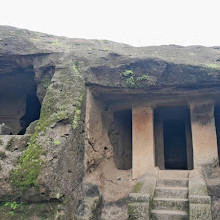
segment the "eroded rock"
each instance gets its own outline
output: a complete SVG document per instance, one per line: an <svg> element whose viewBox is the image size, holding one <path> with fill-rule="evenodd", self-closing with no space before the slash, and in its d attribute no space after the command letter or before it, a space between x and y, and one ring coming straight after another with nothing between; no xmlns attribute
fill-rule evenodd
<svg viewBox="0 0 220 220"><path fill-rule="evenodd" d="M0 125L0 135L12 135L12 129L3 123L1 124Z"/></svg>

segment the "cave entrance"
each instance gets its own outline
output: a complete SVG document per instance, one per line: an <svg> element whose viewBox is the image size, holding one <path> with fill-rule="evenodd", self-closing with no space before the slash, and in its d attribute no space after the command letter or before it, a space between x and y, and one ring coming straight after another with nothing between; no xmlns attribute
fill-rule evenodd
<svg viewBox="0 0 220 220"><path fill-rule="evenodd" d="M0 124L4 123L7 126L11 128L12 134L17 135L23 135L30 123L38 119L39 119L40 113L41 105L36 95L37 85L34 79L34 71L30 71L30 68L27 72L23 69L18 69L9 73L5 73L0 74Z"/></svg>
<svg viewBox="0 0 220 220"><path fill-rule="evenodd" d="M157 166L161 169L181 169L183 170L192 169L193 165L192 139L191 135L190 112L188 108L184 107L160 107L155 110L155 118L154 116L155 124L155 133L156 155L156 160Z"/></svg>

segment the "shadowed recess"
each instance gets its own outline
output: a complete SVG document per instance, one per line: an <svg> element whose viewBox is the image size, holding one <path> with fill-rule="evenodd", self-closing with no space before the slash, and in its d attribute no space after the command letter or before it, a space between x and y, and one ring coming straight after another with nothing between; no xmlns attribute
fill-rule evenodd
<svg viewBox="0 0 220 220"><path fill-rule="evenodd" d="M12 134L18 134L23 135L30 123L38 119L39 119L41 106L39 101L36 95L37 85L34 79L34 72L27 71L20 69L9 73L0 75L0 123L3 123L12 129Z"/></svg>
<svg viewBox="0 0 220 220"><path fill-rule="evenodd" d="M113 147L114 155L114 160L117 168L123 170L127 170L132 168L132 111L130 110L124 110L126 111L122 111L116 112L114 113L113 126L110 130L109 133L110 140Z"/></svg>
<svg viewBox="0 0 220 220"><path fill-rule="evenodd" d="M193 158L192 145L191 131L190 120L190 116L189 109L185 107L160 107L155 110L155 134L156 156L156 162L160 169L184 169L182 170L192 169L192 156Z"/></svg>

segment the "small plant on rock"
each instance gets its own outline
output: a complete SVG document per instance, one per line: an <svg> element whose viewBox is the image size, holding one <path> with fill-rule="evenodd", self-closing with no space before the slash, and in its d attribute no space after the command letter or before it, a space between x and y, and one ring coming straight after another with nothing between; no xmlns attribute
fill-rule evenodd
<svg viewBox="0 0 220 220"><path fill-rule="evenodd" d="M138 77L136 75L132 70L125 70L121 75L122 78L126 79L126 87L131 88L144 88L146 86L150 86L155 85L155 83L152 77L146 74L143 75Z"/></svg>
<svg viewBox="0 0 220 220"><path fill-rule="evenodd" d="M53 142L55 146L58 146L62 143L58 140L56 140Z"/></svg>
<svg viewBox="0 0 220 220"><path fill-rule="evenodd" d="M19 208L23 209L22 203L18 203L15 201L10 201L12 202L7 202L2 206L7 207L11 208L10 209L8 212L8 215L13 216L15 215L15 210Z"/></svg>
<svg viewBox="0 0 220 220"><path fill-rule="evenodd" d="M213 63L209 64L206 65L206 66L211 69L216 69L217 67L217 65Z"/></svg>

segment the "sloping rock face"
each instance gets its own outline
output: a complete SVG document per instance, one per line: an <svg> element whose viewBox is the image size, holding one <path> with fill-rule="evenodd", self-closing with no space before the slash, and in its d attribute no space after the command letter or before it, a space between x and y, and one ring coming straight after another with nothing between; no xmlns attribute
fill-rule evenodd
<svg viewBox="0 0 220 220"><path fill-rule="evenodd" d="M119 171L115 165L113 151L108 135L108 131L105 127L112 122L111 115L105 112L105 108L125 109L132 104L144 101L153 102L157 99L166 101L172 93L174 97L190 95L192 99L199 94L207 97L211 95L219 97L220 77L220 47L209 48L200 46L184 47L172 45L167 46L136 48L123 44L108 41L73 39L53 36L41 33L4 26L0 26L0 80L15 73L17 78L25 79L33 75L36 96L41 106L41 111L39 120L30 124L26 132L30 137L23 148L17 148L19 152L12 162L5 163L1 158L1 164L9 164L10 169L6 170L4 184L0 183L0 198L3 210L0 215L0 219L42 219L42 213L46 213L44 219L126 219L126 200L135 183L131 181L130 171L125 170ZM97 119L92 122L91 128L103 127L104 133L98 132L93 138L84 131L89 127L86 121L86 105L89 91L93 94L95 109L90 113ZM18 109L22 114L17 111L13 113L19 125L20 116L24 114L24 106L21 102ZM0 140L2 151L6 150L8 144L4 136L0 136ZM4 93L0 88L0 101ZM101 123L103 116L106 120L104 124ZM14 203L16 209L10 210ZM3 174L3 168L0 172L0 178Z"/></svg>

